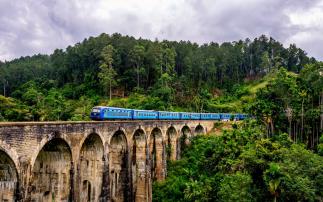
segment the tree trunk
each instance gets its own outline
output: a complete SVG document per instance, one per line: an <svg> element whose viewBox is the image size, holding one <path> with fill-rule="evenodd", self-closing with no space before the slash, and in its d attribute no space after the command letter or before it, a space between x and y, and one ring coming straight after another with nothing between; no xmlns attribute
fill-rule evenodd
<svg viewBox="0 0 323 202"><path fill-rule="evenodd" d="M320 112L320 129L322 132L323 126L323 92L321 92L319 98Z"/></svg>
<svg viewBox="0 0 323 202"><path fill-rule="evenodd" d="M295 137L295 141L297 144L298 138L298 131L299 133L298 127L298 123L295 123L295 128L296 132Z"/></svg>
<svg viewBox="0 0 323 202"><path fill-rule="evenodd" d="M137 87L139 90L139 65L137 63Z"/></svg>
<svg viewBox="0 0 323 202"><path fill-rule="evenodd" d="M111 102L112 96L112 92L111 79L109 82L109 98Z"/></svg>
<svg viewBox="0 0 323 202"><path fill-rule="evenodd" d="M4 80L3 85L3 92L5 98L6 96L6 80Z"/></svg>
<svg viewBox="0 0 323 202"><path fill-rule="evenodd" d="M303 128L304 124L304 97L302 100L302 112L301 117L302 115L301 119L302 117L301 122L301 143L303 141L303 137L304 131L303 133L304 127Z"/></svg>
<svg viewBox="0 0 323 202"><path fill-rule="evenodd" d="M272 118L271 123L271 137L274 133L274 120Z"/></svg>
<svg viewBox="0 0 323 202"><path fill-rule="evenodd" d="M292 137L292 121L290 119L289 124L289 136Z"/></svg>

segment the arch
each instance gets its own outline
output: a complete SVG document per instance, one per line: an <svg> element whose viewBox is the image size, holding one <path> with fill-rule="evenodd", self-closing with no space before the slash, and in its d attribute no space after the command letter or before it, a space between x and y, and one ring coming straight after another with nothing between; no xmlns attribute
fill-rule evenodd
<svg viewBox="0 0 323 202"><path fill-rule="evenodd" d="M190 142L190 138L192 137L191 129L186 125L182 127L180 135L177 142L178 143L177 146L177 150L176 155L177 153L176 159L180 159L182 155L182 153L187 146L188 146Z"/></svg>
<svg viewBox="0 0 323 202"><path fill-rule="evenodd" d="M88 136L96 135L100 140L103 146L104 144L105 140L104 142L104 137L100 134L96 132L92 132L83 137L79 144L80 148L81 147L83 146L85 141L90 137Z"/></svg>
<svg viewBox="0 0 323 202"><path fill-rule="evenodd" d="M31 191L29 196L31 201L47 201L51 200L58 201L66 201L71 200L72 196L73 177L73 170L72 155L71 150L67 142L61 138L53 138L43 146L36 158L35 162L32 168L32 174L30 180L29 186Z"/></svg>
<svg viewBox="0 0 323 202"><path fill-rule="evenodd" d="M176 136L177 138L177 132L174 126L170 126L167 130L166 135L166 153L166 159L169 160L176 160L176 149L177 141Z"/></svg>
<svg viewBox="0 0 323 202"><path fill-rule="evenodd" d="M14 163L14 164L18 171L19 166L18 155L15 150L14 150L5 142L1 140L0 141L0 150L1 150L7 154L11 159Z"/></svg>
<svg viewBox="0 0 323 202"><path fill-rule="evenodd" d="M85 179L82 183L80 194L81 201L83 201L88 202L93 201L92 194L93 196L92 191L92 187L90 181L86 180Z"/></svg>
<svg viewBox="0 0 323 202"><path fill-rule="evenodd" d="M18 188L18 175L17 168L14 162L10 156L5 151L0 148L0 200L3 201L16 201L16 197L15 194Z"/></svg>
<svg viewBox="0 0 323 202"><path fill-rule="evenodd" d="M129 166L128 162L129 158L128 153L128 149L126 135L123 130L117 130L113 135L110 140L109 159L109 163L110 195L112 201L125 201L129 200L130 193L129 192L130 188L129 184Z"/></svg>
<svg viewBox="0 0 323 202"><path fill-rule="evenodd" d="M132 188L133 194L135 201L147 201L148 199L148 193L149 188L148 181L149 180L148 175L147 163L148 157L148 151L146 137L145 132L143 129L139 128L139 129L135 130L132 140L133 140L132 149L131 167L132 175Z"/></svg>
<svg viewBox="0 0 323 202"><path fill-rule="evenodd" d="M150 164L151 174L151 178L153 181L158 180L162 180L164 177L163 163L164 161L164 145L162 135L162 131L158 128L157 127L152 130L149 140L149 154Z"/></svg>
<svg viewBox="0 0 323 202"><path fill-rule="evenodd" d="M181 132L181 136L184 135L188 136L186 137L191 137L192 133L191 135L191 129L186 125L182 127Z"/></svg>
<svg viewBox="0 0 323 202"><path fill-rule="evenodd" d="M78 172L79 188L81 188L80 201L99 201L99 197L101 193L102 188L103 166L103 162L104 148L103 143L100 136L95 133L90 133L87 137L83 143L80 152L80 156L78 164ZM87 182L85 187L84 182Z"/></svg>
<svg viewBox="0 0 323 202"><path fill-rule="evenodd" d="M198 127L197 125L194 131L194 134L197 135L204 134L205 133L204 128L203 126L199 124Z"/></svg>
<svg viewBox="0 0 323 202"><path fill-rule="evenodd" d="M72 154L71 146L61 133L57 131L55 131L50 134L49 134L42 139L40 143L39 143L37 148L36 151L35 150L32 156L31 154L31 169L33 169L33 167L35 164L36 159L41 150L42 150L47 143L54 139L62 139L68 146ZM72 157L73 159L73 154Z"/></svg>
<svg viewBox="0 0 323 202"><path fill-rule="evenodd" d="M125 142L128 144L129 142L127 137L127 133L125 129L126 128L120 127L118 129L113 131L112 134L112 136L111 136L108 138L106 144L107 142L109 146L110 145L112 141L112 139L114 136L114 135L118 135L123 134L119 137L124 138Z"/></svg>

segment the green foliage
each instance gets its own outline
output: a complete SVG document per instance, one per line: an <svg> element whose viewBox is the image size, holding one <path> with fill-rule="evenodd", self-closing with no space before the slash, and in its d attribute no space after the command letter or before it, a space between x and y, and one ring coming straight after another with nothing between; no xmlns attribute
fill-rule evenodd
<svg viewBox="0 0 323 202"><path fill-rule="evenodd" d="M317 138L319 131L315 131L315 128L320 128L322 130L320 113L321 107L320 101L323 97L322 91L323 89L323 77L320 75L323 68L322 63L317 63L306 65L299 75L289 72L285 69L281 68L277 71L272 80L265 88L259 90L256 94L255 100L248 105L247 109L251 115L252 114L260 121L267 126L267 134L271 136L279 132L279 133L284 132L289 134L291 138L295 141L306 143L311 149L316 147L319 139Z"/></svg>
<svg viewBox="0 0 323 202"><path fill-rule="evenodd" d="M201 112L243 112L245 103L251 102L252 95L257 87L250 89L244 84L243 80L251 80L261 77L268 68L275 69L285 63L287 69L299 72L306 63L314 63L315 59L309 59L302 50L293 45L286 49L279 42L265 36L260 36L252 41L248 39L234 42L226 42L222 44L213 43L201 45L187 41L176 42L172 41L153 41L115 34L111 35L103 34L97 37L91 37L63 50L56 49L52 55L39 55L24 57L0 64L0 93L6 97L10 96L18 100L24 105L31 106L24 109L31 113L30 120L54 120L54 117L66 120L74 116L68 112L74 113L79 97L86 96L89 100L97 96L96 103L108 94L119 95L118 101L123 95L128 96L134 93L143 94L147 99L144 106L153 109L171 109ZM66 110L60 116L44 114L47 110L43 102L52 88L60 91L65 101L70 102L70 106L65 106ZM321 82L316 73L312 74L315 67L311 66L301 72L309 86L316 86ZM314 88L304 89L307 95L304 99L304 105L308 103L307 97L311 96L312 90L318 95L320 88ZM219 98L216 92L223 92ZM153 101L152 105L147 101Z"/></svg>
<svg viewBox="0 0 323 202"><path fill-rule="evenodd" d="M220 136L202 136L194 138L191 145L184 151L182 160L171 162L168 166L168 176L164 182L154 183L153 201L270 201L274 200L281 201L319 201L323 199L322 182L323 158L310 151L305 149L303 145L292 143L291 139L285 134L277 135L272 138L265 138L263 134L263 129L258 127L256 121L250 121L231 131L226 131Z"/></svg>
<svg viewBox="0 0 323 202"><path fill-rule="evenodd" d="M318 147L318 152L322 157L323 155L323 133L320 138L319 144Z"/></svg>
<svg viewBox="0 0 323 202"><path fill-rule="evenodd" d="M112 65L113 63L113 55L115 51L112 45L107 45L109 46L104 47L101 54L102 60L103 58L102 63L99 68L100 68L100 72L98 74L99 80L100 78L100 83L102 84L104 89L105 89L107 94L110 96L110 101L112 97L112 87L116 86L117 82L116 83L117 78L117 74Z"/></svg>
<svg viewBox="0 0 323 202"><path fill-rule="evenodd" d="M226 202L231 201L229 202L241 201L245 202L250 201L255 201L255 200L252 194L251 189L253 188L251 176L248 174L244 174L238 171L239 172L237 172L233 174L226 174L220 184L220 188L218 193L219 199L219 201L224 201Z"/></svg>
<svg viewBox="0 0 323 202"><path fill-rule="evenodd" d="M30 120L32 117L29 111L27 106L22 104L18 101L12 98L7 98L5 97L0 95L0 120L3 121L9 121L7 120L14 121L23 121Z"/></svg>

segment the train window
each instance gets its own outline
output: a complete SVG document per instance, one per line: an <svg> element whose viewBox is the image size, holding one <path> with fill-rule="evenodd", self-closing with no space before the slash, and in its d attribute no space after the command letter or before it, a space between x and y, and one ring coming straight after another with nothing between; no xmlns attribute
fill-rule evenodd
<svg viewBox="0 0 323 202"><path fill-rule="evenodd" d="M94 108L93 107L92 112L97 113L101 112L100 111L100 109L96 108Z"/></svg>

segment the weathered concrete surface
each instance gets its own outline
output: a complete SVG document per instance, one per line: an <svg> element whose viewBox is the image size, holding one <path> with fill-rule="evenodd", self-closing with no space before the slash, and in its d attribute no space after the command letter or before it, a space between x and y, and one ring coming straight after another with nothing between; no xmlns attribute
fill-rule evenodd
<svg viewBox="0 0 323 202"><path fill-rule="evenodd" d="M185 145L189 144L189 137L210 131L213 126L214 121L188 121L184 120L172 121L155 121L118 121L90 122L26 122L0 123L0 201L151 201L151 185L153 180L163 180L167 174L166 167L167 159L172 160L180 158L181 151Z"/></svg>

